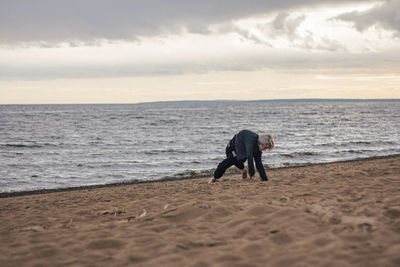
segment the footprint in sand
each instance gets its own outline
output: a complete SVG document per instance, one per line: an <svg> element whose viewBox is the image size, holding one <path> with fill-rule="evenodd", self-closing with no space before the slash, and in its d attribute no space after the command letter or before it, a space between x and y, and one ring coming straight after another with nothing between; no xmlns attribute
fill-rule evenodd
<svg viewBox="0 0 400 267"><path fill-rule="evenodd" d="M400 218L400 209L398 208L392 208L388 209L385 213L385 215L392 219L396 219Z"/></svg>
<svg viewBox="0 0 400 267"><path fill-rule="evenodd" d="M275 233L271 233L274 234L270 237L273 242L278 245L283 245L291 243L293 240L290 236L285 233L279 232L279 231Z"/></svg>
<svg viewBox="0 0 400 267"><path fill-rule="evenodd" d="M56 256L54 255L58 254L58 251L54 246L50 245L40 245L42 246L37 246L32 248L32 252L35 257L40 258L46 258Z"/></svg>
<svg viewBox="0 0 400 267"><path fill-rule="evenodd" d="M124 243L121 242L117 240L109 239L104 239L102 240L97 240L89 243L87 247L90 249L103 249L116 248L120 248L124 246Z"/></svg>

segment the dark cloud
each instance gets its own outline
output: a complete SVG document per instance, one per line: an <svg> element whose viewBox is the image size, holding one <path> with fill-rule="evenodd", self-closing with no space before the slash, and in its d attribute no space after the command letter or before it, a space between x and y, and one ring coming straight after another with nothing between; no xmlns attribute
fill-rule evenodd
<svg viewBox="0 0 400 267"><path fill-rule="evenodd" d="M54 0L0 0L0 43L43 42L55 43L60 42L74 42L78 41L90 42L101 39L134 40L143 36L151 36L162 34L180 33L184 30L197 33L208 34L210 25L229 22L233 20L244 18L255 15L295 8L302 6L309 6L326 4L326 1L318 0L283 0L279 1L267 0L201 0L139 0ZM363 0L336 0L335 4L351 2L363 2Z"/></svg>
<svg viewBox="0 0 400 267"><path fill-rule="evenodd" d="M342 14L334 18L334 19L352 22L357 30L361 32L373 26L377 25L387 30L394 31L396 36L400 38L400 0L390 0L380 5L378 5L368 10L361 12L356 11Z"/></svg>

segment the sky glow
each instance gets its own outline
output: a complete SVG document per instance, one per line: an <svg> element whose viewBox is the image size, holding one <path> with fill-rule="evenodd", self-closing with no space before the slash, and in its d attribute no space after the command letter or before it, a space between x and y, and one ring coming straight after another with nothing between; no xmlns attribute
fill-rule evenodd
<svg viewBox="0 0 400 267"><path fill-rule="evenodd" d="M145 101L235 99L328 98L400 98L400 21L393 9L400 6L400 0L384 1L338 1L335 5L327 6L324 1L282 1L281 6L275 6L274 1L250 1L247 7L241 7L238 1L226 1L233 6L225 9L218 5L207 8L196 2L186 1L181 9L173 7L183 5L181 1L171 0L171 7L162 14L138 1L132 8L132 16L141 8L153 16L152 24L124 20L125 10L116 8L110 15L100 8L109 4L106 0L99 1L99 8L76 15L60 13L59 20L52 11L64 10L52 3L47 13L23 15L31 1L5 1L0 6L0 45L0 104L59 103L135 103ZM16 12L14 17L6 16L6 8ZM110 22L110 28L101 20L105 15ZM35 22L26 32L22 26L30 23ZM37 2L37 6L49 4L42 0ZM74 1L58 1L66 5ZM198 8L198 12L190 13L193 8ZM155 7L159 1L150 1ZM111 26L118 27L114 32Z"/></svg>

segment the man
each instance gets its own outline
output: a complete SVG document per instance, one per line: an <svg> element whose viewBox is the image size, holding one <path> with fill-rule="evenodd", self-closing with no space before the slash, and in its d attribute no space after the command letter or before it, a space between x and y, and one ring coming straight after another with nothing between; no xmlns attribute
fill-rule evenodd
<svg viewBox="0 0 400 267"><path fill-rule="evenodd" d="M257 170L260 176L262 181L269 181L262 163L262 151L267 150L272 150L274 147L273 135L267 134L259 135L249 130L242 130L231 139L226 148L226 159L219 163L213 177L209 181L209 183L213 183L222 176L228 168L234 165L242 172L242 178L247 179L247 172L244 166L244 163L247 159L248 165L248 170L251 180L254 180L255 174L253 159L255 160Z"/></svg>

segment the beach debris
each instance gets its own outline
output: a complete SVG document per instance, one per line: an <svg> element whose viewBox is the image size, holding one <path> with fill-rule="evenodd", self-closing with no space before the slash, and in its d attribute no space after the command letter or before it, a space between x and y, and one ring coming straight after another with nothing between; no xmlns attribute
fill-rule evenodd
<svg viewBox="0 0 400 267"><path fill-rule="evenodd" d="M141 218L147 215L147 212L144 208L142 213L140 213L139 218Z"/></svg>
<svg viewBox="0 0 400 267"><path fill-rule="evenodd" d="M106 215L111 213L111 211L109 210L103 210L105 211L100 211L99 210L98 215Z"/></svg>
<svg viewBox="0 0 400 267"><path fill-rule="evenodd" d="M45 227L39 225L36 225L32 226L26 227L22 229L20 230L22 231L27 231L40 232L45 231Z"/></svg>
<svg viewBox="0 0 400 267"><path fill-rule="evenodd" d="M170 204L166 204L164 207L164 210L168 209L169 205Z"/></svg>
<svg viewBox="0 0 400 267"><path fill-rule="evenodd" d="M247 196L241 196L241 199L247 199Z"/></svg>
<svg viewBox="0 0 400 267"><path fill-rule="evenodd" d="M119 214L125 213L125 212L118 209L114 209L112 210L105 210L98 212L98 215L115 215L113 216L121 215Z"/></svg>
<svg viewBox="0 0 400 267"><path fill-rule="evenodd" d="M169 216L167 214L169 213L177 210L177 208L171 208L171 209L164 211L161 216L164 216L162 217Z"/></svg>
<svg viewBox="0 0 400 267"><path fill-rule="evenodd" d="M286 197L281 197L280 200L281 202L285 202L289 199Z"/></svg>
<svg viewBox="0 0 400 267"><path fill-rule="evenodd" d="M211 206L207 204L203 205L198 206L201 208L207 209L211 208Z"/></svg>
<svg viewBox="0 0 400 267"><path fill-rule="evenodd" d="M127 222L131 222L130 221L135 219L137 217L135 216L130 216L127 218Z"/></svg>
<svg viewBox="0 0 400 267"><path fill-rule="evenodd" d="M279 230L275 229L276 230L271 230L270 232L271 234L275 234L279 232Z"/></svg>

